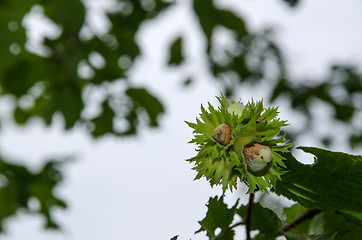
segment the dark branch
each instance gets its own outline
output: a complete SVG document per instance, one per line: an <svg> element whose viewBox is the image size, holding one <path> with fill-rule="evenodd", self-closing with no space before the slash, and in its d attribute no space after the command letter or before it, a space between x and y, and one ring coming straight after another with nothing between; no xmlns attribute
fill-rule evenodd
<svg viewBox="0 0 362 240"><path fill-rule="evenodd" d="M245 219L246 231L246 238L247 240L251 240L250 231L251 233L251 217L252 207L254 200L254 196L256 196L252 193L250 193L249 198L249 202L246 211Z"/></svg>
<svg viewBox="0 0 362 240"><path fill-rule="evenodd" d="M294 219L293 222L288 225L285 225L283 228L284 233L289 231L302 222L312 218L316 215L323 211L321 210L316 209L313 209L306 211L304 214Z"/></svg>

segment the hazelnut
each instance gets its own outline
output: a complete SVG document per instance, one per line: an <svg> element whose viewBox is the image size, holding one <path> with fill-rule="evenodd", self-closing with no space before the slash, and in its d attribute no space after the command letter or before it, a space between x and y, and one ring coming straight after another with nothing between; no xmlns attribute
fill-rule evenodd
<svg viewBox="0 0 362 240"><path fill-rule="evenodd" d="M246 146L243 151L246 165L247 165L248 171L255 175L260 175L258 176L264 175L267 173L271 165L270 164L272 160L272 152L269 146L258 144L260 143L253 143L251 144Z"/></svg>
<svg viewBox="0 0 362 240"><path fill-rule="evenodd" d="M225 124L220 124L218 127L217 126L213 132L212 137L221 144L223 145L227 145L230 143L231 137L231 129L229 125Z"/></svg>
<svg viewBox="0 0 362 240"><path fill-rule="evenodd" d="M240 102L238 102L231 104L228 108L228 110L227 108L228 113L236 115L239 117L243 116L242 115L242 113L244 109L244 105Z"/></svg>

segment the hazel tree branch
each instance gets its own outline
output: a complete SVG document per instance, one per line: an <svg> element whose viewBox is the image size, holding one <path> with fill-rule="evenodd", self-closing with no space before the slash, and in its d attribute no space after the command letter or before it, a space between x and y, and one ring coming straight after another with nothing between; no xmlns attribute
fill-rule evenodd
<svg viewBox="0 0 362 240"><path fill-rule="evenodd" d="M247 240L251 240L251 234L250 236L251 228L251 217L252 207L254 200L255 195L254 193L250 193L249 198L249 202L246 210L246 214L244 220L245 218L246 234L246 238Z"/></svg>
<svg viewBox="0 0 362 240"><path fill-rule="evenodd" d="M316 215L323 211L322 210L316 209L313 209L306 211L304 214L296 218L289 224L284 226L283 229L284 232L288 232L289 231L295 227L302 222L312 218Z"/></svg>

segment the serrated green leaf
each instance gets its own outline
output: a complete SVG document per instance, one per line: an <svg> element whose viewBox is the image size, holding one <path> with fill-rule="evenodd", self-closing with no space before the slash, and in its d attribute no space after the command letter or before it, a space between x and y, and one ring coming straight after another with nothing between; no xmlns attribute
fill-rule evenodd
<svg viewBox="0 0 362 240"><path fill-rule="evenodd" d="M251 230L258 230L259 232L257 239L268 240L273 240L280 235L282 225L281 221L278 217L271 209L265 208L259 203L253 203L251 211ZM247 206L242 206L237 210L237 214L245 221L245 217L247 209Z"/></svg>
<svg viewBox="0 0 362 240"><path fill-rule="evenodd" d="M232 167L241 167L241 162L240 160L234 151L231 151L230 154L231 164L230 162L231 166Z"/></svg>
<svg viewBox="0 0 362 240"><path fill-rule="evenodd" d="M288 232L284 234L287 240L306 240L308 236L304 235L291 232Z"/></svg>
<svg viewBox="0 0 362 240"><path fill-rule="evenodd" d="M285 232L285 236L287 240L334 240L337 233L326 233L319 235L301 234L291 232L287 232L286 234Z"/></svg>
<svg viewBox="0 0 362 240"><path fill-rule="evenodd" d="M307 208L298 203L296 203L289 207L287 207L283 209L283 214L286 218L286 223L289 224L297 217L302 215L303 214L307 211Z"/></svg>
<svg viewBox="0 0 362 240"><path fill-rule="evenodd" d="M287 168L284 162L285 158L281 155L279 153L275 152L274 147L272 147L273 157L273 161L280 166L284 168ZM286 152L284 151L278 150L281 152Z"/></svg>
<svg viewBox="0 0 362 240"><path fill-rule="evenodd" d="M329 211L323 212L324 222L323 228L325 232L333 233L333 239L338 240L343 240L360 239L362 235L362 227L349 220L344 216L343 215L336 212Z"/></svg>
<svg viewBox="0 0 362 240"><path fill-rule="evenodd" d="M288 170L286 174L282 176L282 180L277 183L276 193L298 202L304 206L310 208L317 208L333 210L343 210L357 212L362 212L362 157L338 152L333 152L321 149L308 147L299 147L305 152L314 154L316 157L316 162L312 165L305 165L299 162L289 153L282 154L288 161L284 161Z"/></svg>
<svg viewBox="0 0 362 240"><path fill-rule="evenodd" d="M341 213L345 214L346 217L349 218L347 217L352 217L356 219L354 221L360 225L362 226L362 213L360 212L361 213L349 211L341 211Z"/></svg>
<svg viewBox="0 0 362 240"><path fill-rule="evenodd" d="M267 193L269 188L271 187L271 183L266 181L261 177L255 176L248 172L247 175L247 180L249 187L247 194L248 193L253 193L257 190L259 190L263 191Z"/></svg>
<svg viewBox="0 0 362 240"><path fill-rule="evenodd" d="M315 215L311 221L310 227L309 229L309 233L313 235L322 235L324 232L323 225L324 223L323 214L317 214L316 217Z"/></svg>
<svg viewBox="0 0 362 240"><path fill-rule="evenodd" d="M232 240L234 235L234 230L230 229L230 224L232 223L236 210L238 204L238 200L233 207L229 208L223 201L223 197L219 197L215 196L214 198L210 198L207 205L208 209L206 216L203 220L199 221L201 227L196 233L203 232L201 231L206 231L206 235L211 239L209 240L216 239L215 231L218 227L222 231L217 235L223 237L218 239L228 240Z"/></svg>

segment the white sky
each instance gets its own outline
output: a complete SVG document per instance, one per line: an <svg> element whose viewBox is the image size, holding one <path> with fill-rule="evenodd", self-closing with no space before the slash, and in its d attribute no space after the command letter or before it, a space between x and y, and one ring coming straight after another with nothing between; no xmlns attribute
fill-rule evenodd
<svg viewBox="0 0 362 240"><path fill-rule="evenodd" d="M153 23L145 24L138 38L145 49L145 54L137 63L131 75L135 85L146 86L165 104L167 113L162 117L161 128L154 130L145 129L139 136L127 138L107 137L97 141L92 139L80 128L66 133L62 132L62 120L57 118L50 128L46 128L39 121L34 121L26 127L20 128L8 122L3 123L0 141L0 148L2 155L26 161L26 164L34 169L38 169L47 157L75 155L77 160L64 165L65 181L58 189L57 193L65 199L69 206L67 210L56 211L57 220L63 228L62 232L42 231L43 218L22 213L18 214L6 222L7 235L1 236L2 240L20 240L24 239L49 240L97 240L101 239L114 240L139 240L148 239L152 240L169 239L178 233L181 239L206 239L204 234L192 235L199 227L198 223L206 214L206 204L210 196L222 193L220 188L211 189L205 180L193 181L195 173L185 159L193 156L195 147L186 143L192 138L191 131L183 120L194 121L199 113L200 104L209 102L216 104L215 96L219 93L217 84L211 84L204 59L200 57L204 46L195 18L189 11L190 6L189 1L179 1L178 6L163 14ZM360 27L362 20L362 3L356 0L352 1L325 0L321 1L304 0L298 8L290 9L279 0L269 1L255 0L231 1L224 1L219 5L235 8L246 17L249 25L258 30L266 26L276 26L277 36L291 64L292 73L298 76L320 76L325 73L328 65L335 62L362 63L362 31ZM181 69L164 69L166 53L164 48L178 33L186 34L187 53L190 60ZM257 99L265 96L263 89L250 88L240 89L240 97L244 102L253 97ZM281 117L288 120L293 125L298 123L298 117L288 109L288 104L281 103ZM181 89L183 76L190 73L197 81L188 89ZM11 105L8 99L1 99L0 113L5 114ZM239 192L227 195L227 201L232 202L246 191L241 187ZM315 145L312 139L305 137L298 145Z"/></svg>

